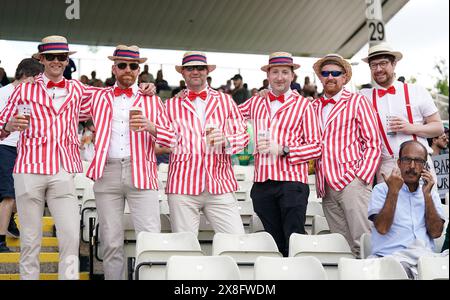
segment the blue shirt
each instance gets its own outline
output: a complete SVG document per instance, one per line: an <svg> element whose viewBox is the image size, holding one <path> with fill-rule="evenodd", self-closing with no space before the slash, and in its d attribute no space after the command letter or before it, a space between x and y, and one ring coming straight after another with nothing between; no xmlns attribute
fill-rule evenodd
<svg viewBox="0 0 450 300"><path fill-rule="evenodd" d="M427 232L425 217L425 201L422 190L422 184L415 192L411 192L405 183L399 193L392 226L386 235L381 235L372 224L371 233L372 255L385 256L407 248L417 239L424 241L427 247L434 250L434 242ZM388 193L388 187L386 183L382 183L375 186L373 189L371 200L369 204L368 213L369 218L374 215L379 214L383 207ZM439 195L436 191L432 191L432 200L439 216L444 220L446 220Z"/></svg>

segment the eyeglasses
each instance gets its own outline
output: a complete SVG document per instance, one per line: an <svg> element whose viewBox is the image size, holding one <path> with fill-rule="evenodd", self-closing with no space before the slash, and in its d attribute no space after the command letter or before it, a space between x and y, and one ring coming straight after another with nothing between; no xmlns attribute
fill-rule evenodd
<svg viewBox="0 0 450 300"><path fill-rule="evenodd" d="M61 62L66 61L67 61L68 57L68 55L66 54L44 54L45 59L48 61L54 61L56 57L56 59Z"/></svg>
<svg viewBox="0 0 450 300"><path fill-rule="evenodd" d="M201 65L197 65L199 66L189 66L183 67L183 69L188 71L191 72L195 70L195 69L199 71L203 71L207 69L207 66Z"/></svg>
<svg viewBox="0 0 450 300"><path fill-rule="evenodd" d="M370 69L372 70L376 70L378 67L379 66L383 69L385 69L388 65L391 62L388 60L384 60L386 61L383 61L376 63L373 62L369 64Z"/></svg>
<svg viewBox="0 0 450 300"><path fill-rule="evenodd" d="M401 163L407 165L411 165L412 161L416 165L423 167L426 165L427 161L424 160L419 158L401 157L400 160Z"/></svg>
<svg viewBox="0 0 450 300"><path fill-rule="evenodd" d="M138 69L139 68L139 64L137 63L128 63L130 64L123 62L122 63L118 63L116 66L121 70L125 70L127 67L128 65L132 71L134 71Z"/></svg>
<svg viewBox="0 0 450 300"><path fill-rule="evenodd" d="M322 71L321 74L324 78L330 77L329 76L331 73L332 77L339 77L344 73L341 71Z"/></svg>

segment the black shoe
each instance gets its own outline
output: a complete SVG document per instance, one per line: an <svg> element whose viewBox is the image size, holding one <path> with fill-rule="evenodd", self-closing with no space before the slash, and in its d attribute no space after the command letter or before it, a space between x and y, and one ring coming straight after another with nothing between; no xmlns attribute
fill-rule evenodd
<svg viewBox="0 0 450 300"><path fill-rule="evenodd" d="M11 253L12 251L7 247L5 242L0 242L0 253Z"/></svg>
<svg viewBox="0 0 450 300"><path fill-rule="evenodd" d="M8 235L14 238L19 238L20 236L20 234L19 229L18 229L13 217L11 217L8 227L7 232Z"/></svg>

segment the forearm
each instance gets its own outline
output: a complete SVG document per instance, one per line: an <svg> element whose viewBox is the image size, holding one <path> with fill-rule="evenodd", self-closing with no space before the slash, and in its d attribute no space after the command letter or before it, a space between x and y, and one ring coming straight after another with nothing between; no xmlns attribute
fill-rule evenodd
<svg viewBox="0 0 450 300"><path fill-rule="evenodd" d="M432 198L433 197L429 194L425 196L425 218L427 230L428 234L434 239L440 237L443 231L443 226L444 222L438 214L433 202Z"/></svg>
<svg viewBox="0 0 450 300"><path fill-rule="evenodd" d="M385 203L382 209L375 219L374 224L375 228L380 234L384 235L388 233L392 225L395 213L398 196L398 192L394 192L389 190L386 199Z"/></svg>
<svg viewBox="0 0 450 300"><path fill-rule="evenodd" d="M425 124L413 124L413 133L418 136L426 138L431 138L439 136L444 132L444 128L443 127L442 122L440 122L435 121Z"/></svg>

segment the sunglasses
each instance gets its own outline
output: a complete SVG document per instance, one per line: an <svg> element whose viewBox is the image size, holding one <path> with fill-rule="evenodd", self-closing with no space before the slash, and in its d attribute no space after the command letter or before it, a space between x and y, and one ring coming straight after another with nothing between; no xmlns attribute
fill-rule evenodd
<svg viewBox="0 0 450 300"><path fill-rule="evenodd" d="M341 71L323 71L322 70L321 75L326 78L329 77L330 73L332 76L333 77L338 77L342 75L344 73Z"/></svg>
<svg viewBox="0 0 450 300"><path fill-rule="evenodd" d="M56 57L56 59L61 62L67 61L68 57L68 55L66 54L44 54L45 59L48 61L54 61Z"/></svg>
<svg viewBox="0 0 450 300"><path fill-rule="evenodd" d="M207 68L207 66L200 65L198 66L188 66L183 68L183 69L188 71L191 72L195 70L202 71L206 70Z"/></svg>
<svg viewBox="0 0 450 300"><path fill-rule="evenodd" d="M120 63L116 65L120 70L124 70L129 66L132 71L134 71L138 69L139 68L139 64L135 63Z"/></svg>

